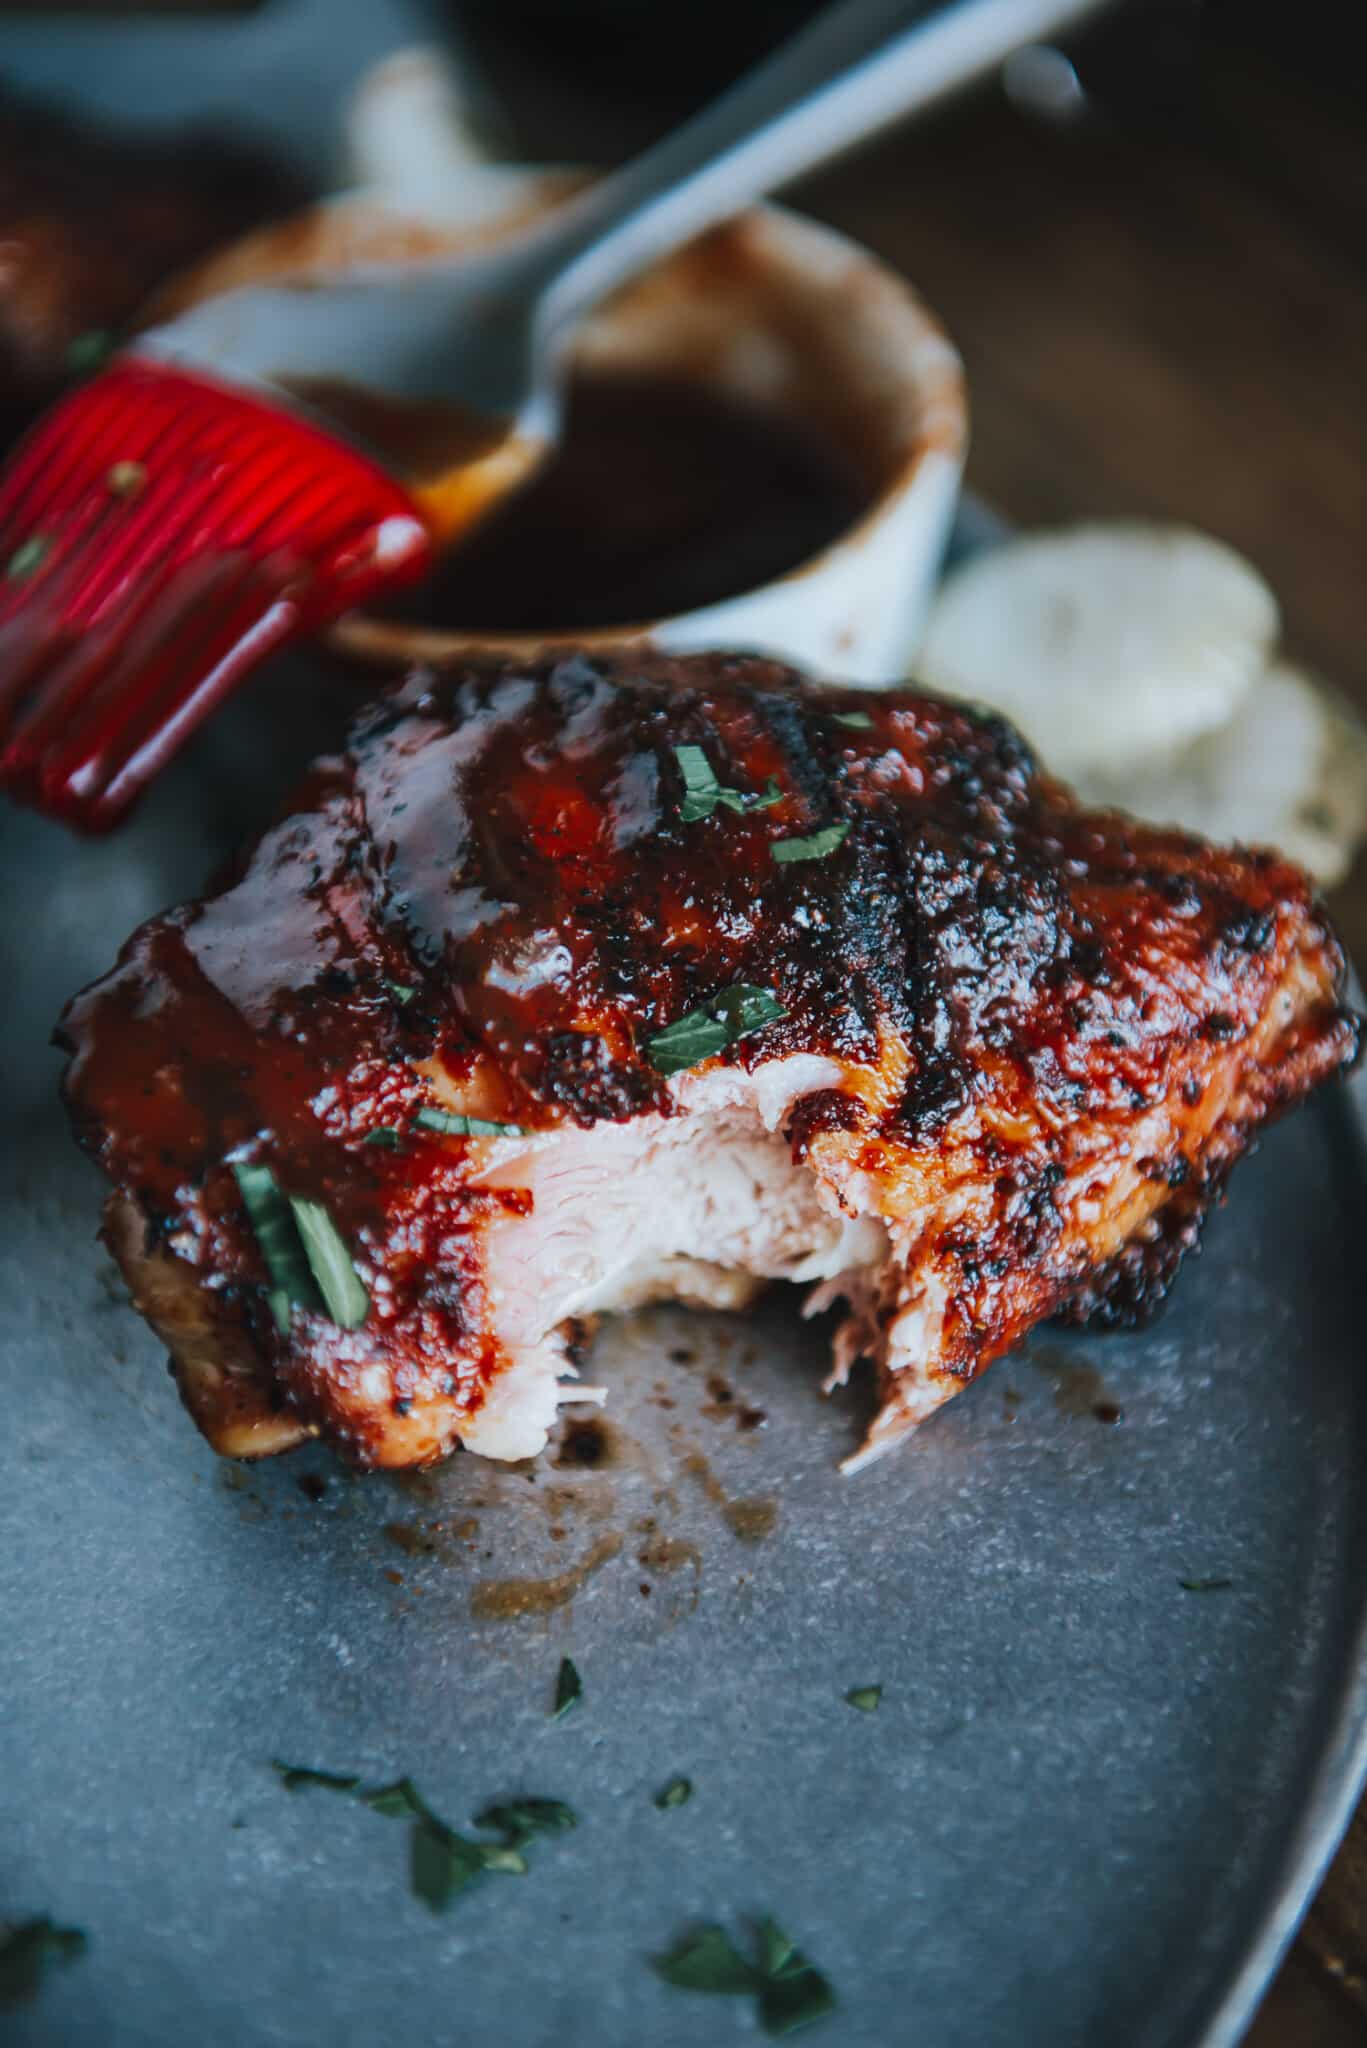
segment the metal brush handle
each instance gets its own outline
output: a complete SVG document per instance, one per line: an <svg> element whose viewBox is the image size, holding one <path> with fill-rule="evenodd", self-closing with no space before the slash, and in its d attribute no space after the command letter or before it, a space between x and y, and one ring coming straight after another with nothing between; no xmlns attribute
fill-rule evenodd
<svg viewBox="0 0 1367 2048"><path fill-rule="evenodd" d="M528 252L527 282L540 273L541 293L536 334L545 347L607 294L692 237L911 112L920 111L968 84L1024 44L1056 33L1109 4L1106 0L845 0L824 13L682 127L592 189L550 223L541 246Z"/></svg>

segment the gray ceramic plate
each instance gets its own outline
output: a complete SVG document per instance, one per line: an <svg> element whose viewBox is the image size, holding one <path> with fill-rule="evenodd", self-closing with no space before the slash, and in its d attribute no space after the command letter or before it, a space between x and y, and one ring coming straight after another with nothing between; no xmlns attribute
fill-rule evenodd
<svg viewBox="0 0 1367 2048"><path fill-rule="evenodd" d="M613 1390L606 1462L508 1471L463 1458L419 1480L354 1479L320 1452L250 1471L215 1461L179 1409L157 1345L131 1313L93 1236L101 1189L65 1133L46 1036L59 1005L143 915L192 887L347 711L341 693L301 666L232 709L114 842L89 846L20 813L0 814L0 983L7 992L0 1280L6 1401L0 1510L3 1717L0 1734L0 1916L47 1910L90 1931L91 1949L16 2020L18 2042L121 2044L443 2041L684 2045L750 2034L748 2013L660 1985L647 1963L689 1921L773 1912L830 1974L841 2000L833 2044L1166 2044L1233 2041L1331 1848L1359 1784L1367 1713L1363 1558L1367 1556L1363 1082L1324 1097L1268 1139L1150 1332L1100 1340L1046 1334L950 1405L907 1450L849 1482L834 1469L859 1430L859 1393L822 1400L823 1337L781 1292L747 1320L653 1312L608 1327L593 1366ZM407 1892L402 1831L325 1792L289 1796L268 1769L271 1756L382 1779L406 1770L456 1823L488 1799L526 1792L569 1799L580 1829L540 1848L526 1879L492 1878L439 1921ZM547 1718L557 1663L573 1654L587 1698L564 1722ZM651 1796L676 1771L697 1785L691 1805L662 1814ZM866 1682L885 1688L877 1714L856 1713L842 1696Z"/></svg>
<svg viewBox="0 0 1367 2048"><path fill-rule="evenodd" d="M29 816L0 813L0 984L5 990L0 1285L5 1414L0 1509L0 1919L45 1910L90 1932L90 1950L10 2023L25 2044L374 2044L410 2040L629 2048L754 2037L748 2010L663 1987L647 1964L689 1922L775 1914L832 1977L841 2008L813 2040L958 2048L1161 2048L1234 2042L1349 1812L1364 1768L1367 1383L1363 1376L1366 1081L1320 1098L1248 1163L1161 1323L1132 1338L1043 1337L952 1404L904 1453L849 1482L834 1467L858 1432L859 1394L820 1399L823 1339L780 1294L745 1321L654 1312L607 1328L594 1367L614 1391L607 1463L504 1472L462 1458L421 1481L354 1480L320 1453L249 1472L215 1462L179 1410L157 1346L125 1307L93 1235L101 1189L66 1137L46 1035L58 1008L142 916L192 889L346 715L340 691L301 665L229 712L113 843L81 846ZM439 1921L407 1892L403 1831L326 1792L287 1795L269 1770L271 1756L384 1779L406 1770L455 1823L491 1798L526 1792L569 1799L581 1826L536 1849L526 1879L492 1877ZM222 61L217 29L159 46L188 104ZM587 1697L564 1722L547 1717L558 1662L573 1654ZM281 19L308 7L254 17L282 46L261 79L298 95ZM662 1814L651 1797L677 1771L696 1783L691 1805ZM30 32L15 67L38 77L53 58ZM883 1685L876 1715L843 1704L850 1686Z"/></svg>

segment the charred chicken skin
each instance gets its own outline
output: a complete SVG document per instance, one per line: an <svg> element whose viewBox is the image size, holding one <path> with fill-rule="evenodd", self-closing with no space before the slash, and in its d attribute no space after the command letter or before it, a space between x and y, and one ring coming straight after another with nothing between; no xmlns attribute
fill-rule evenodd
<svg viewBox="0 0 1367 2048"><path fill-rule="evenodd" d="M1270 852L1231 851L1078 806L999 719L911 693L836 691L757 658L621 655L415 674L362 716L344 755L323 760L221 892L150 921L62 1018L67 1100L81 1138L114 1183L105 1230L139 1307L166 1340L190 1411L224 1454L260 1456L321 1432L364 1465L422 1464L461 1444L497 1458L536 1453L562 1401L584 1399L566 1348L577 1319L662 1297L730 1307L776 1277L805 1283L813 1309L843 1301L831 1379L872 1358L882 1401L855 1465L892 1445L1045 1316L1130 1321L1159 1299L1231 1166L1258 1127L1351 1059L1357 1028L1340 1001L1343 959L1303 876Z"/></svg>

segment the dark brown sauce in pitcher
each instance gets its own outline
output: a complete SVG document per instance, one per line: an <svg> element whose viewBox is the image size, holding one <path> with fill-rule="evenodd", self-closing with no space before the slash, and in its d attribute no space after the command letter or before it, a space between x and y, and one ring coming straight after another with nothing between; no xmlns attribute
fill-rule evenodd
<svg viewBox="0 0 1367 2048"><path fill-rule="evenodd" d="M772 411L679 381L584 374L571 382L562 439L530 481L448 554L425 585L390 608L389 616L455 630L526 633L592 630L677 615L763 586L815 556L855 523L867 507L871 493L850 459L800 425Z"/></svg>

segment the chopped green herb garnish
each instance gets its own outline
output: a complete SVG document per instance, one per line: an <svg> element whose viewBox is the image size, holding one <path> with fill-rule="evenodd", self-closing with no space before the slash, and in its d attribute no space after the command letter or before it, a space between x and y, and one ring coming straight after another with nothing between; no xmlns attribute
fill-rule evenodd
<svg viewBox="0 0 1367 2048"><path fill-rule="evenodd" d="M323 1204L307 1198L292 1196L288 1198L307 1260L332 1321L345 1330L357 1328L365 1321L370 1309L370 1298L355 1269L347 1247Z"/></svg>
<svg viewBox="0 0 1367 2048"><path fill-rule="evenodd" d="M231 1163L259 1248L273 1283L267 1298L273 1318L282 1333L289 1332L292 1305L316 1311L320 1301L292 1213L269 1166L245 1162Z"/></svg>
<svg viewBox="0 0 1367 2048"><path fill-rule="evenodd" d="M841 821L806 837L791 837L770 842L773 859L780 863L802 862L825 858L837 849L847 837L850 829L848 821Z"/></svg>
<svg viewBox="0 0 1367 2048"><path fill-rule="evenodd" d="M579 1702L583 1695L582 1679L573 1661L568 1657L564 1657L561 1662L557 1677L552 1718L558 1720L566 1714Z"/></svg>
<svg viewBox="0 0 1367 2048"><path fill-rule="evenodd" d="M882 1685L870 1685L853 1688L846 1693L845 1698L849 1705L865 1713L877 1712L881 1699Z"/></svg>
<svg viewBox="0 0 1367 2048"><path fill-rule="evenodd" d="M684 784L684 795L680 807L680 817L685 822L693 822L711 816L719 797L721 786L702 748L695 745L685 745L673 749Z"/></svg>
<svg viewBox="0 0 1367 2048"><path fill-rule="evenodd" d="M764 1920L758 1930L758 1960L753 1964L741 1955L720 1928L709 1924L681 1941L670 1953L654 1960L655 1970L665 1981L680 1988L723 1995L750 1995L756 1998L761 2026L772 2037L782 2036L833 2011L836 2000L828 1982L772 1920Z"/></svg>
<svg viewBox="0 0 1367 2048"><path fill-rule="evenodd" d="M782 791L772 777L762 793L740 791L723 786L717 778L702 748L696 745L683 745L672 749L684 783L684 793L679 812L681 822L693 822L710 818L719 803L737 813L768 807L782 800Z"/></svg>
<svg viewBox="0 0 1367 2048"><path fill-rule="evenodd" d="M415 986L401 984L386 979L384 986L393 998L402 1006L411 1001L418 992Z"/></svg>
<svg viewBox="0 0 1367 2048"><path fill-rule="evenodd" d="M353 1796L375 1814L411 1823L410 1878L412 1889L433 1911L441 1911L476 1878L486 1872L526 1875L527 1863L521 1851L536 1835L562 1832L577 1825L577 1817L569 1806L558 1800L533 1798L492 1805L479 1815L475 1825L503 1835L502 1841L480 1841L458 1834L429 1807L408 1775L384 1786L362 1788L360 1779L275 1762L273 1766L288 1791L315 1785Z"/></svg>
<svg viewBox="0 0 1367 2048"><path fill-rule="evenodd" d="M1184 1590L1199 1593L1230 1589L1233 1585L1233 1580L1227 1577L1185 1578L1179 1580L1180 1587Z"/></svg>
<svg viewBox="0 0 1367 2048"><path fill-rule="evenodd" d="M489 1806L476 1816L474 1826L502 1834L512 1848L519 1848L536 1835L564 1832L577 1826L577 1814L565 1803L555 1799L529 1798Z"/></svg>
<svg viewBox="0 0 1367 2048"><path fill-rule="evenodd" d="M146 483L146 470L139 461L123 460L112 465L106 474L106 483L109 490L118 497L129 498L137 495Z"/></svg>
<svg viewBox="0 0 1367 2048"><path fill-rule="evenodd" d="M434 1911L443 1911L455 1896L485 1870L484 1860L477 1845L462 1838L443 1826L420 1825L414 1828L411 1840L410 1871L411 1889Z"/></svg>
<svg viewBox="0 0 1367 2048"><path fill-rule="evenodd" d="M857 710L852 712L831 714L835 722L850 729L870 729L874 723L868 711Z"/></svg>
<svg viewBox="0 0 1367 2048"><path fill-rule="evenodd" d="M772 991L739 982L647 1039L647 1054L656 1071L665 1076L691 1069L722 1050L789 1014Z"/></svg>
<svg viewBox="0 0 1367 2048"><path fill-rule="evenodd" d="M766 1918L759 1923L758 1930L762 1968L766 1976L774 1976L789 1966L797 1953L791 1938L770 1919Z"/></svg>
<svg viewBox="0 0 1367 2048"><path fill-rule="evenodd" d="M424 1128L450 1135L489 1136L522 1136L528 1134L524 1127L445 1111L436 1108L422 1107L415 1113L414 1123Z"/></svg>
<svg viewBox="0 0 1367 2048"><path fill-rule="evenodd" d="M765 1980L759 1995L759 2017L764 2031L773 2037L783 2036L832 2012L836 2002L830 1984L773 1921L765 1919L760 1928Z"/></svg>
<svg viewBox="0 0 1367 2048"><path fill-rule="evenodd" d="M345 1244L322 1203L299 1197L284 1197L271 1167L249 1162L230 1162L261 1252L274 1284L267 1297L277 1327L287 1335L294 1304L316 1312L321 1306L341 1328L356 1328L364 1321L371 1305Z"/></svg>
<svg viewBox="0 0 1367 2048"><path fill-rule="evenodd" d="M401 1140L399 1131L392 1127L378 1127L366 1135L362 1141L362 1145L373 1146L390 1150L397 1149Z"/></svg>
<svg viewBox="0 0 1367 2048"><path fill-rule="evenodd" d="M372 1811L385 1817L396 1818L414 1818L426 1821L434 1818L409 1777L405 1776L392 1784L360 1792L361 1801Z"/></svg>
<svg viewBox="0 0 1367 2048"><path fill-rule="evenodd" d="M525 1860L517 1849L506 1845L477 1844L481 1855L484 1869L509 1874L526 1875L528 1867Z"/></svg>
<svg viewBox="0 0 1367 2048"><path fill-rule="evenodd" d="M292 1792L312 1786L350 1794L356 1791L361 1782L358 1776L339 1775L307 1767L295 1766L273 1759L271 1767L278 1774L285 1789Z"/></svg>
<svg viewBox="0 0 1367 2048"><path fill-rule="evenodd" d="M659 1810L671 1810L681 1807L691 1799L693 1792L691 1780L681 1776L672 1778L655 1796L654 1803Z"/></svg>
<svg viewBox="0 0 1367 2048"><path fill-rule="evenodd" d="M7 1929L0 1937L0 2005L16 2004L35 1996L45 1969L50 1963L67 1964L79 1958L88 1946L87 1936L79 1929L59 1926L46 1914Z"/></svg>
<svg viewBox="0 0 1367 2048"><path fill-rule="evenodd" d="M44 562L52 548L52 542L46 535L34 534L22 543L11 556L7 565L6 574L9 581L21 581L33 574Z"/></svg>
<svg viewBox="0 0 1367 2048"><path fill-rule="evenodd" d="M653 1960L655 1969L665 1981L680 1988L731 1995L752 1993L759 1989L762 1974L738 1953L721 1928L707 1924L691 1936L684 1937L669 1953Z"/></svg>
<svg viewBox="0 0 1367 2048"><path fill-rule="evenodd" d="M85 331L74 337L67 347L65 354L66 369L73 375L87 375L100 368L112 352L115 344L113 335L109 330L98 328Z"/></svg>
<svg viewBox="0 0 1367 2048"><path fill-rule="evenodd" d="M514 1849L479 1843L462 1836L431 1815L414 1827L411 1841L410 1876L413 1892L435 1912L441 1912L475 1879L489 1870L525 1876L528 1865Z"/></svg>

